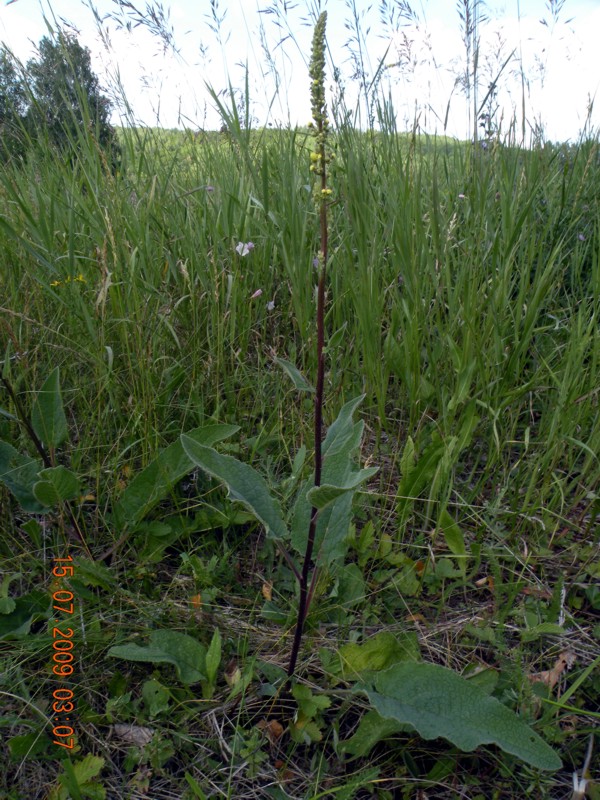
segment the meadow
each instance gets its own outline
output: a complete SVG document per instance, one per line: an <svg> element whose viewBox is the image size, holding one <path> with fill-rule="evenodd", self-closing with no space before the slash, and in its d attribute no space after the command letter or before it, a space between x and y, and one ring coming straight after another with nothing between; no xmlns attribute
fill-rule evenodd
<svg viewBox="0 0 600 800"><path fill-rule="evenodd" d="M182 454L182 432L254 467L284 506L314 469L313 398L306 386L317 373L316 285L322 234L312 175L313 129L250 129L232 106L224 133L128 128L119 130L120 163L109 165L91 130L82 130L68 157L38 145L23 162L5 162L0 172L0 338L1 346L0 486L2 763L0 796L13 800L40 798L400 798L598 798L600 790L588 771L600 697L598 642L600 387L600 145L593 136L574 145L521 146L511 135L482 146L397 131L393 107L382 102L374 130L361 132L344 118L332 119L325 325L324 420L329 426L351 399L365 395L353 416L362 422L358 461L379 469L355 492L351 522L334 552L320 563L292 690L282 693L297 611L298 589L290 556L299 547L274 541L241 499ZM563 767L544 770L493 744L472 748L418 733L411 725L376 723L360 684L393 658L446 666L516 713L559 755ZM63 648L53 647L58 612L71 631Z"/></svg>

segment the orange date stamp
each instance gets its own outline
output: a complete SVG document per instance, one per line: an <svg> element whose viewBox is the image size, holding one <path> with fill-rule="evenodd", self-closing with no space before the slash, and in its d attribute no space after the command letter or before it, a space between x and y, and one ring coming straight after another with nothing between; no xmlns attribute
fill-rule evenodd
<svg viewBox="0 0 600 800"><path fill-rule="evenodd" d="M54 617L51 629L53 654L52 659L53 663L52 670L56 677L68 680L74 671L73 639L74 629L67 624L72 618L74 607L74 593L61 588L52 593ZM54 744L71 750L75 745L75 731L73 726L75 706L73 690L65 686L60 686L53 691L52 714L53 727L52 732ZM72 556L53 559L52 575L57 579L73 577L75 573Z"/></svg>

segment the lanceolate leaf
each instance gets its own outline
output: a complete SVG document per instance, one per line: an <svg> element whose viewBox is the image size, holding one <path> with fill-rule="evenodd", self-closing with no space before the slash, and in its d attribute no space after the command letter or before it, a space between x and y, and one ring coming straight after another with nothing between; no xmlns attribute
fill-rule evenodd
<svg viewBox="0 0 600 800"><path fill-rule="evenodd" d="M365 396L361 396L345 404L330 427L323 443L324 458L321 487L314 487L314 478L306 482L297 497L292 518L292 545L300 554L305 551L312 501L322 509L319 513L315 542L315 559L318 564L325 564L344 555L347 549L346 540L351 520L353 495L358 485L377 471L373 468L358 470L352 457L360 445L363 429L362 421L353 423L352 415Z"/></svg>
<svg viewBox="0 0 600 800"><path fill-rule="evenodd" d="M318 487L314 487L308 491L307 497L311 505L319 509L323 509L334 501L341 495L349 491L353 491L363 482L377 473L379 467L373 467L360 470L351 474L342 486L337 486L329 484L323 484Z"/></svg>
<svg viewBox="0 0 600 800"><path fill-rule="evenodd" d="M325 455L335 442L344 437L347 433L349 426L353 426L352 419L354 413L364 398L364 393L345 404L340 411L337 418L328 429L323 445L323 454Z"/></svg>
<svg viewBox="0 0 600 800"><path fill-rule="evenodd" d="M31 414L31 424L34 431L41 441L49 448L56 448L68 438L68 429L61 396L59 376L59 370L57 366L49 375L36 397Z"/></svg>
<svg viewBox="0 0 600 800"><path fill-rule="evenodd" d="M293 382L296 389L300 391L313 392L315 391L314 387L308 383L308 382L297 368L297 367L287 360L278 357L274 359L278 365L283 369Z"/></svg>
<svg viewBox="0 0 600 800"><path fill-rule="evenodd" d="M403 662L375 675L367 688L363 687L373 707L382 717L413 726L424 739L445 738L464 751L470 751L483 744L495 744L505 751L540 769L557 770L562 766L559 757L543 740L512 711L497 700L453 671L440 666L430 664Z"/></svg>
<svg viewBox="0 0 600 800"><path fill-rule="evenodd" d="M127 524L132 526L140 522L153 507L167 495L178 482L194 469L195 464L186 453L179 439L160 453L147 467L132 480L123 493L114 510L117 522L122 525ZM186 435L193 440L205 445L211 445L230 436L238 430L238 426L220 424L201 427L191 431Z"/></svg>
<svg viewBox="0 0 600 800"><path fill-rule="evenodd" d="M285 539L287 534L286 526L283 520L280 504L270 493L268 485L262 476L250 466L230 456L221 455L211 448L200 445L188 436L182 435L181 441L185 451L191 460L209 474L225 483L232 498L244 504L266 528L268 537L279 539Z"/></svg>

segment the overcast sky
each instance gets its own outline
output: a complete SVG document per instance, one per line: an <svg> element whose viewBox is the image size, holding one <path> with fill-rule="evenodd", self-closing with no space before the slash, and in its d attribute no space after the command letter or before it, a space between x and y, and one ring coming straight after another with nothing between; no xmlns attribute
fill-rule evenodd
<svg viewBox="0 0 600 800"><path fill-rule="evenodd" d="M164 49L163 43L142 25L127 32L114 19L104 18L101 35L88 0L43 0L0 0L0 38L24 61L47 30L45 21L70 21L78 31L80 41L92 51L94 67L114 104L113 122L119 123L119 80L137 121L150 125L216 128L221 123L205 83L219 93L230 84L242 89L246 62L248 66L251 111L256 124L307 124L310 114L306 65L312 30L306 23L317 0L181 0L162 0L179 54ZM600 96L589 120L588 109L600 88L600 0L488 0L480 22L479 103L483 101L489 85L500 73L496 101L490 106L495 124L505 133L514 118L520 135L524 99L527 135L542 125L545 139L576 141L585 123L600 129ZM347 27L355 7L364 33L370 28L363 53L365 73L372 78L380 61L383 65L381 87L392 98L400 131L412 126L416 117L422 130L467 138L469 123L465 94L456 79L465 70L465 52L456 0L414 0L415 21L383 24L382 4L390 10L398 6L395 0L330 0L321 4L329 14L327 36L332 61L328 65L329 81L332 85L332 62L339 67L346 89L347 105L355 109L355 34ZM118 0L96 0L99 17L120 12ZM142 11L154 0L129 0ZM217 26L211 9L223 20ZM275 94L275 71L279 81L279 92ZM552 16L551 7L561 10L557 17Z"/></svg>

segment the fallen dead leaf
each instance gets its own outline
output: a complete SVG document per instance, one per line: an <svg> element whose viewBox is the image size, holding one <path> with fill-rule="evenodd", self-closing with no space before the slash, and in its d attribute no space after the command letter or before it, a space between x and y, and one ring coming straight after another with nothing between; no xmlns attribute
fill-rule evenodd
<svg viewBox="0 0 600 800"><path fill-rule="evenodd" d="M242 675L241 671L235 659L232 659L227 665L224 671L224 677L227 684L231 688L238 684L241 679Z"/></svg>
<svg viewBox="0 0 600 800"><path fill-rule="evenodd" d="M284 729L280 722L274 719L269 720L261 719L257 725L258 729L264 732L273 746L281 737L283 735Z"/></svg>
<svg viewBox="0 0 600 800"><path fill-rule="evenodd" d="M543 683L553 690L563 672L570 669L575 662L576 658L575 654L570 651L566 650L561 653L552 669L532 674L528 676L532 683L539 682Z"/></svg>
<svg viewBox="0 0 600 800"><path fill-rule="evenodd" d="M263 598L267 601L272 601L272 590L273 584L269 581L263 583L262 588L262 594Z"/></svg>
<svg viewBox="0 0 600 800"><path fill-rule="evenodd" d="M154 734L154 729L150 728L126 724L116 724L112 727L112 731L115 737L128 744L135 745L142 748L150 742Z"/></svg>

